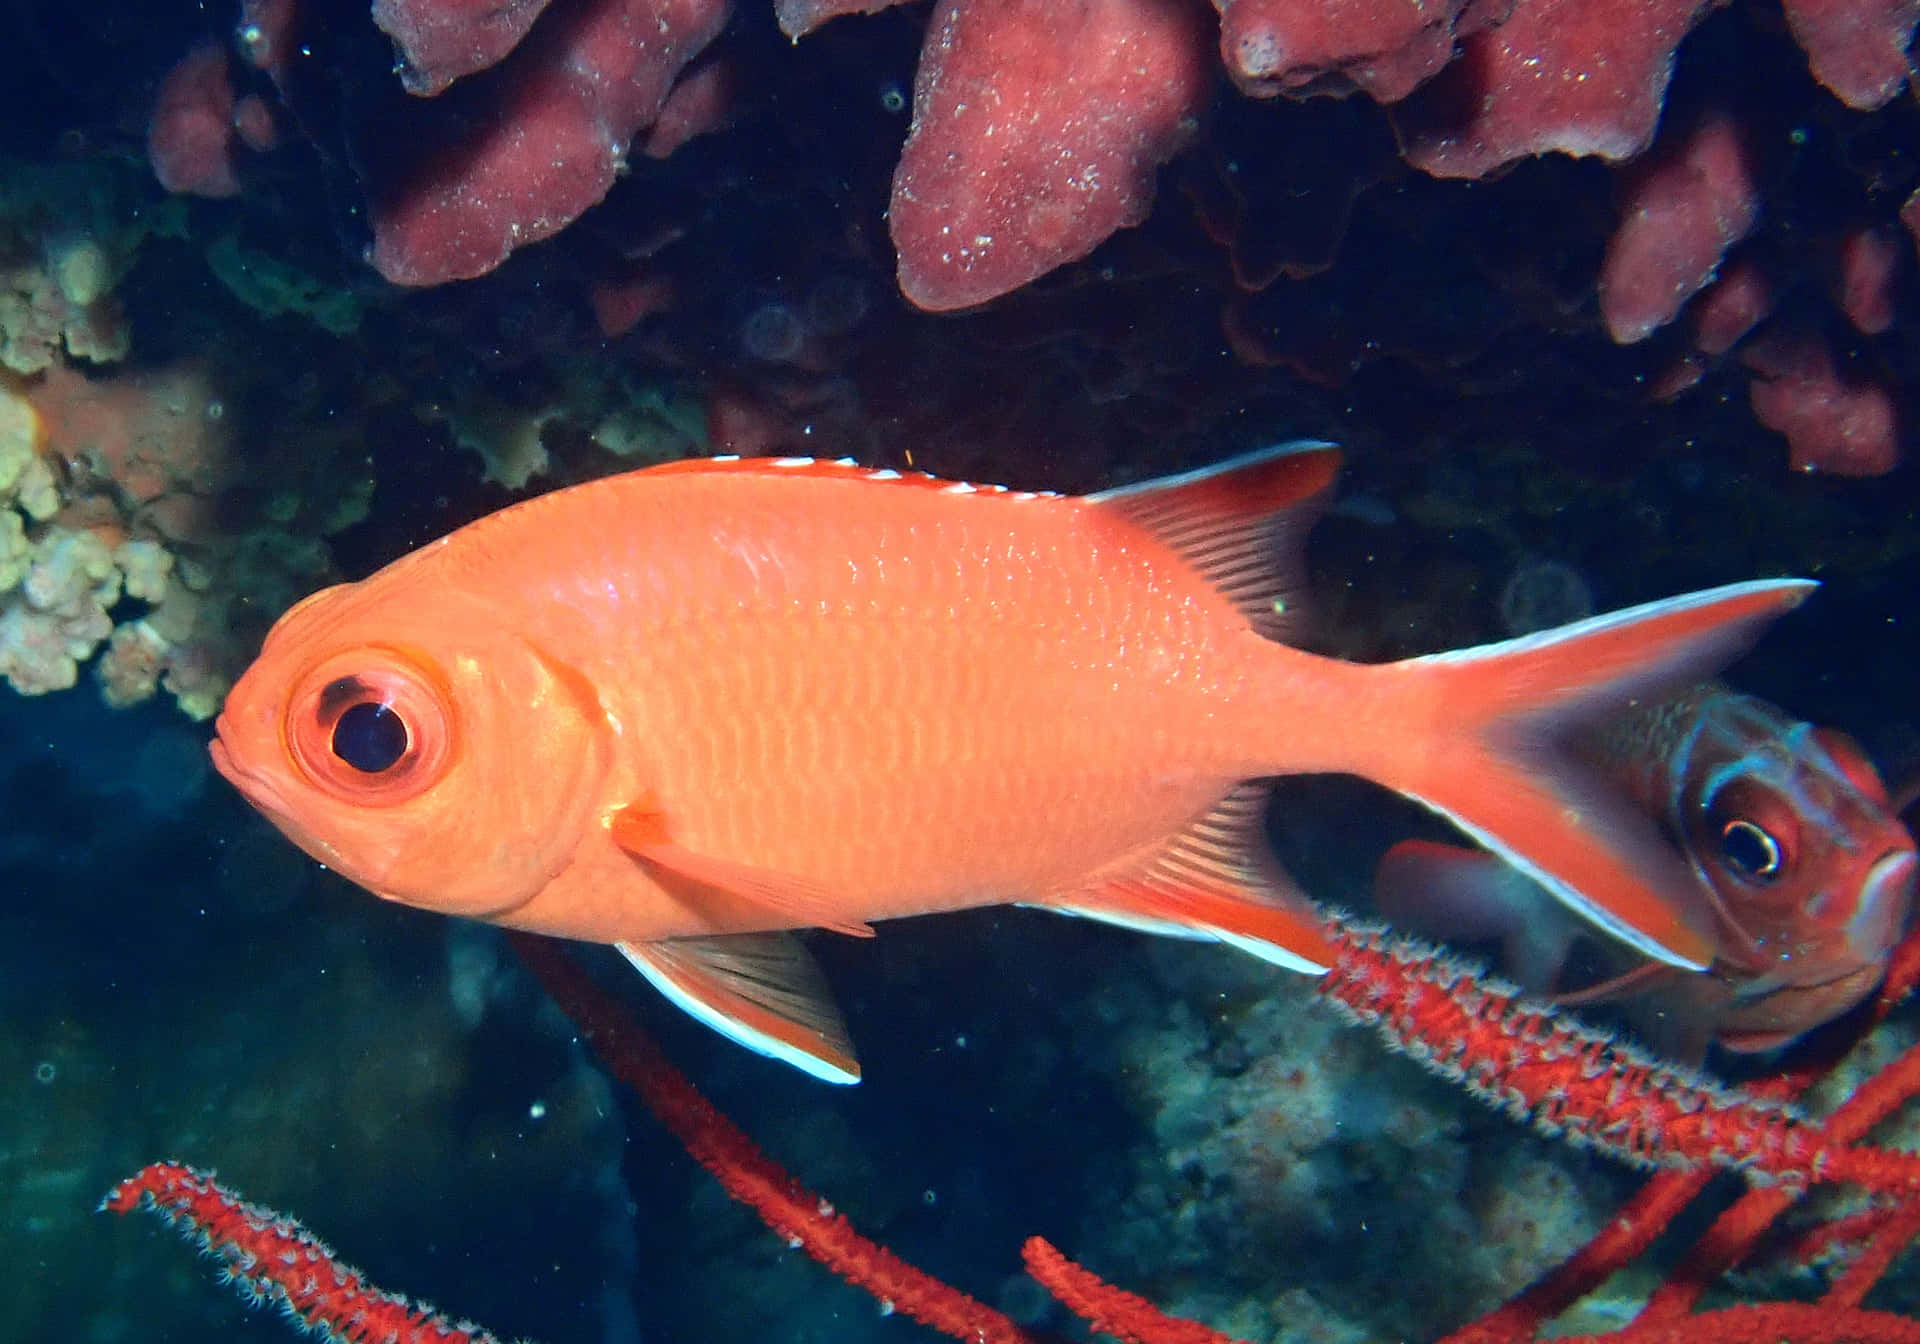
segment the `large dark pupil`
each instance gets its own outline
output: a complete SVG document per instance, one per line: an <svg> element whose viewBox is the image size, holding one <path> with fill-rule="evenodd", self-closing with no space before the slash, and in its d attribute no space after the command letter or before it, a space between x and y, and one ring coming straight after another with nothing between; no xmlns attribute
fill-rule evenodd
<svg viewBox="0 0 1920 1344"><path fill-rule="evenodd" d="M365 702L347 708L335 724L332 739L332 748L336 756L358 771L371 774L382 772L396 763L405 752L408 744L407 730L402 718L383 703Z"/></svg>

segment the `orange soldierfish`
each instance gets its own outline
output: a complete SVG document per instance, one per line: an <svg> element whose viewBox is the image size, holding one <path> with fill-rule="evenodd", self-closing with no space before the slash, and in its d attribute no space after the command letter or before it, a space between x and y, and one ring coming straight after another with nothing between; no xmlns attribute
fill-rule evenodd
<svg viewBox="0 0 1920 1344"><path fill-rule="evenodd" d="M1318 973L1333 957L1314 913L1262 849L1260 776L1351 771L1422 800L1484 840L1600 925L1650 955L1694 968L1716 949L1685 872L1642 813L1548 754L1542 735L1558 721L1708 676L1813 587L1802 581L1751 582L1698 593L1485 648L1371 667L1311 655L1282 643L1298 591L1284 564L1338 474L1332 446L1303 443L1170 479L1078 498L1008 491L810 459L690 460L591 482L503 509L354 583L312 594L283 616L227 700L211 750L219 771L309 854L384 898L537 932L611 943L673 1000L738 1041L834 1081L858 1077L851 1044L808 956L786 931L811 926L865 934L869 920L1013 901L1236 945L1284 966Z"/></svg>
<svg viewBox="0 0 1920 1344"><path fill-rule="evenodd" d="M1619 956L1603 956L1605 978L1559 997L1564 1001L1623 1000L1634 1023L1666 1050L1691 1060L1703 1056L1710 1040L1743 1053L1773 1048L1848 1011L1876 987L1911 915L1919 857L1872 763L1847 735L1795 720L1765 701L1709 683L1664 701L1619 712L1572 736L1567 747L1622 790L1657 823L1689 865L1713 922L1718 954L1705 974L1647 962L1622 970ZM1488 853L1425 841L1405 841L1388 851L1376 875L1376 896L1386 918L1441 936L1500 939L1507 972L1536 993L1567 989L1567 961L1583 930L1531 881Z"/></svg>

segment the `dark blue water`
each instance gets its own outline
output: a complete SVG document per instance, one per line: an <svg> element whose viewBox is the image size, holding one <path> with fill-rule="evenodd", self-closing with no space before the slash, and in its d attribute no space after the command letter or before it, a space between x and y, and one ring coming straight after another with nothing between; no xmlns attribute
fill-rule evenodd
<svg viewBox="0 0 1920 1344"><path fill-rule="evenodd" d="M205 716L281 610L321 583L354 578L525 493L704 450L806 452L1031 489L1094 490L1308 435L1348 448L1340 501L1311 541L1315 646L1369 662L1485 642L1525 626L1756 576L1814 575L1825 587L1731 674L1738 685L1859 738L1898 791L1920 777L1913 468L1865 479L1789 472L1786 441L1755 421L1739 356L1702 360L1698 386L1668 402L1649 394L1689 353L1685 319L1641 346L1615 346L1599 326L1593 288L1623 183L1619 169L1553 156L1480 182L1437 182L1399 163L1385 118L1367 101L1252 102L1222 83L1145 224L983 311L932 317L899 298L884 213L927 13L912 5L787 43L759 0L744 0L716 45L737 73L731 125L660 162L636 157L599 209L483 278L419 291L387 286L363 262L381 110L404 105L364 4L301 0L317 52L285 86L235 61L234 92L267 102L280 145L240 155L237 197L168 197L153 180L144 140L159 81L196 41L234 42L229 5L17 0L0 14L0 445L22 423L61 513L32 512L19 484L0 491L0 668L34 691L74 638L74 688L0 698L0 1340L288 1339L287 1323L246 1309L157 1222L94 1213L112 1183L163 1157L212 1168L245 1195L296 1215L377 1281L514 1336L551 1342L879 1341L928 1336L782 1244L727 1198L596 1064L493 931L379 903L298 854L208 769ZM745 1053L679 1016L602 949L580 953L708 1094L801 1179L905 1257L1040 1328L1078 1329L1019 1272L1018 1245L1039 1232L1125 1286L1250 1340L1430 1338L1509 1297L1590 1234L1638 1178L1497 1117L1316 1008L1304 986L1230 951L1003 908L892 924L875 940L814 942L860 1049L867 1081L837 1090ZM1842 376L1913 396L1914 252L1895 215L1920 178L1913 98L1851 112L1815 85L1774 12L1744 1L1704 23L1682 48L1668 116L1725 104L1766 147L1760 224L1740 252L1775 277L1774 338L1820 343ZM1282 788L1271 828L1316 898L1362 907L1378 853L1423 819L1370 787L1315 780ZM154 541L172 560L170 584L142 596L61 570L59 622L6 572L8 536L36 546L55 534ZM1895 243L1889 329L1860 332L1833 299L1839 238L1866 227ZM595 296L642 278L671 290L671 304L613 336L596 323ZM110 627L160 637L156 683L97 651ZM1775 1297L1815 1282L1778 1273L1742 1290ZM134 708L107 708L101 683L148 692ZM1233 239L1207 224L1222 199L1237 211ZM1256 290L1245 279L1271 262L1294 273Z"/></svg>

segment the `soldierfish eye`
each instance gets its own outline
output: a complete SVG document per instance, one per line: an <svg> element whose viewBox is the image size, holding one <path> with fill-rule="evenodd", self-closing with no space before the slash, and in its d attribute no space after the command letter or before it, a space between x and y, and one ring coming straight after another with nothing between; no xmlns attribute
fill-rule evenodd
<svg viewBox="0 0 1920 1344"><path fill-rule="evenodd" d="M1736 818L1726 822L1720 831L1719 854L1729 867L1750 878L1761 880L1769 880L1779 875L1784 865L1783 851L1779 841L1764 828L1745 818Z"/></svg>
<svg viewBox="0 0 1920 1344"><path fill-rule="evenodd" d="M345 801L376 806L405 802L439 782L453 756L453 714L447 686L431 661L400 650L365 648L329 659L307 675L287 703L286 739L308 780Z"/></svg>
<svg viewBox="0 0 1920 1344"><path fill-rule="evenodd" d="M335 723L332 738L332 753L357 770L373 775L389 769L405 755L409 740L407 728L401 716L384 703L362 702L350 706Z"/></svg>
<svg viewBox="0 0 1920 1344"><path fill-rule="evenodd" d="M1703 806L1691 842L1698 856L1725 879L1749 886L1766 886L1788 875L1804 860L1804 843L1799 798L1758 766L1732 771Z"/></svg>

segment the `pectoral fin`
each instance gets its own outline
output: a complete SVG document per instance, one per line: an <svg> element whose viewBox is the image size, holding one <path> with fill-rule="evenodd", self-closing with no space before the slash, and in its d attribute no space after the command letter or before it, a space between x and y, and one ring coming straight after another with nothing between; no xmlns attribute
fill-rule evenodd
<svg viewBox="0 0 1920 1344"><path fill-rule="evenodd" d="M700 1021L747 1048L792 1065L824 1081L846 1084L859 1081L860 1069L849 1034L814 960L791 934L771 933L679 939L647 944L619 943L616 948L666 997Z"/></svg>
<svg viewBox="0 0 1920 1344"><path fill-rule="evenodd" d="M764 912L769 928L817 927L852 936L872 937L874 930L862 920L848 917L836 893L816 882L693 851L673 840L663 814L646 801L624 807L610 820L610 831L616 844L649 870L649 874L694 909L718 903Z"/></svg>
<svg viewBox="0 0 1920 1344"><path fill-rule="evenodd" d="M1559 982L1571 951L1586 926L1536 882L1494 853L1424 840L1407 840L1390 847L1375 870L1374 895L1379 914L1396 928L1440 940L1457 942L1500 941L1502 973L1532 994L1549 993Z"/></svg>

